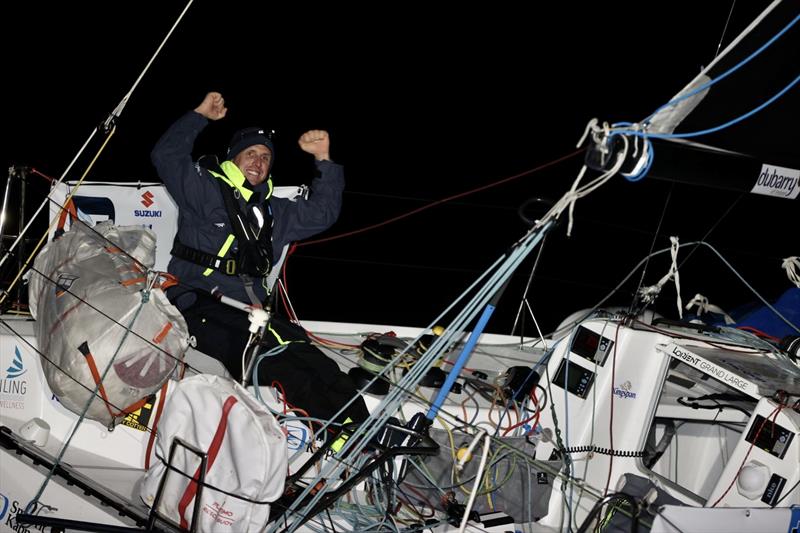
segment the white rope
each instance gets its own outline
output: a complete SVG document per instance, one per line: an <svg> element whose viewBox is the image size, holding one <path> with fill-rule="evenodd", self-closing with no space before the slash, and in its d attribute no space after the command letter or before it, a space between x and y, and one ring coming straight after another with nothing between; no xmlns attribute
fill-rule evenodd
<svg viewBox="0 0 800 533"><path fill-rule="evenodd" d="M112 117L119 117L134 91L173 33L185 15L194 0L189 0L183 10L175 21L173 25L156 50L126 95L122 99L112 113L112 115L107 119L106 123L107 127L113 119Z"/></svg>
<svg viewBox="0 0 800 533"><path fill-rule="evenodd" d="M487 304L490 298L525 258L540 242L544 235L564 210L570 207L570 220L568 235L572 225L572 214L576 200L589 194L612 178L620 169L625 159L629 144L626 137L622 136L623 147L616 155L616 159L612 168L581 187L579 185L585 173L585 167L580 171L571 188L512 248L510 252L499 258L438 317L432 323L430 327L437 323L469 295L477 291L448 327L445 334L437 338L421 358L390 391L373 411L368 419L360 424L338 453L344 457L348 454L358 454L385 424L391 414L400 411L401 403L408 398L408 391L415 389L435 360L439 358L444 350L463 334L467 326ZM328 491L319 491L309 499L305 499L317 481L338 479L346 467L345 463L331 462L314 478L287 509L286 516L293 516L289 524L273 523L266 531L273 533L280 527L288 533L295 531L303 521L303 510L311 509ZM373 382L392 369L407 352L408 347L391 361L380 373L373 377ZM597 135L610 135L608 125L603 129L597 128L592 121L586 130L597 130ZM327 422L316 433L324 433L331 423ZM408 346L413 346L418 339L413 339ZM346 410L344 406L333 418ZM368 388L368 384L359 392L363 392Z"/></svg>
<svg viewBox="0 0 800 533"><path fill-rule="evenodd" d="M57 186L61 184L69 173L72 168L79 159L89 144L92 139L99 131L99 127L95 127L72 160L56 182L51 185L51 189L47 196L42 202L28 222L18 235L6 253L0 259L0 268L5 263L7 259L16 248L19 243L23 239L42 211L48 205ZM125 106L132 95L133 92L179 23L194 0L189 0L186 6L152 57L131 88L104 123L105 128L110 128L115 118L120 116Z"/></svg>
<svg viewBox="0 0 800 533"><path fill-rule="evenodd" d="M589 194L607 182L619 171L623 164L628 151L629 143L626 137L622 135L623 149L617 154L617 158L612 168L581 187L578 187L586 172L586 165L582 167L568 192L564 194L542 218L534 228L542 227L547 223L558 218L564 210L568 209L569 219L567 229L567 236L571 236L574 219L574 207L577 200ZM611 131L608 124L604 123L602 127L597 126L597 119L591 119L588 124L577 146L580 147L590 133L593 141L602 152Z"/></svg>
<svg viewBox="0 0 800 533"><path fill-rule="evenodd" d="M459 533L464 533L478 491L484 472L491 443L491 438L487 433L484 440L484 447L481 459L470 496L467 504L465 508L459 530Z"/></svg>
<svg viewBox="0 0 800 533"><path fill-rule="evenodd" d="M593 117L587 124L585 128L584 132L576 145L576 148L579 148L584 142L589 134L595 132L597 128L598 119Z"/></svg>
<svg viewBox="0 0 800 533"><path fill-rule="evenodd" d="M665 283L672 279L676 287L676 298L679 317L683 319L683 310L680 292L680 281L677 263L677 255L679 247L679 238L671 235L670 240L672 242L670 251L672 260L670 268L667 274L662 277L657 284L647 287L643 287L639 290L639 294L643 302L649 304L655 301Z"/></svg>
<svg viewBox="0 0 800 533"><path fill-rule="evenodd" d="M689 311L692 307L697 306L697 315L700 316L704 313L715 313L723 316L726 324L729 325L735 323L735 320L722 309L718 305L710 304L708 298L698 293L692 299L684 308Z"/></svg>
<svg viewBox="0 0 800 533"><path fill-rule="evenodd" d="M459 458L455 467L456 471L459 472L464 468L465 463L470 460L475 448L477 444L481 439L487 433L485 429L479 427L479 430L474 437L472 441L464 454Z"/></svg>
<svg viewBox="0 0 800 533"><path fill-rule="evenodd" d="M796 287L800 288L800 257L796 256L789 256L791 257L784 258L782 263L782 267L786 272L788 278Z"/></svg>

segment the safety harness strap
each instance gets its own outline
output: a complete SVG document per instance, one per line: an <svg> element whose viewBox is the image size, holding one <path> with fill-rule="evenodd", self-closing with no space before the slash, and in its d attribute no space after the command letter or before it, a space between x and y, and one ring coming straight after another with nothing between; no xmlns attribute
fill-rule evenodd
<svg viewBox="0 0 800 533"><path fill-rule="evenodd" d="M224 274L233 276L238 274L238 266L235 258L225 258L220 255L224 256L234 239L234 235L230 235L221 249L219 255L207 253L185 245L175 238L172 249L170 253L174 256L210 269L217 270ZM207 275L204 271L204 275Z"/></svg>

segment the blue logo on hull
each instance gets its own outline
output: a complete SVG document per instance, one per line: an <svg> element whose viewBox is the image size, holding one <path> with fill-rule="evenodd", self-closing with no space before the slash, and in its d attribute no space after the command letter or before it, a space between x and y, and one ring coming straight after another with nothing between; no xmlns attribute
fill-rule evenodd
<svg viewBox="0 0 800 533"><path fill-rule="evenodd" d="M7 374L6 379L13 379L19 377L24 374L28 370L24 369L20 351L19 352L19 347L15 346L15 356L13 360L11 365L7 369Z"/></svg>
<svg viewBox="0 0 800 533"><path fill-rule="evenodd" d="M0 523L5 516L8 510L9 506L9 501L8 497L7 497L1 493L0 494Z"/></svg>

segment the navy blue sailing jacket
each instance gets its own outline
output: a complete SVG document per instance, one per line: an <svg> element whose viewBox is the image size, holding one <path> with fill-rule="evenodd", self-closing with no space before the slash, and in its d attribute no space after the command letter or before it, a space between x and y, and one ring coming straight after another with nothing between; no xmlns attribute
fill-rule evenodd
<svg viewBox="0 0 800 533"><path fill-rule="evenodd" d="M151 159L159 175L179 209L177 238L186 246L211 254L216 255L233 232L217 178L192 160L192 152L195 140L208 123L206 118L194 111L190 111L174 123L160 138L151 153ZM275 196L266 200L273 216L272 239L273 256L277 261L287 243L308 238L330 227L337 219L341 208L344 179L343 167L330 161L315 161L318 174L311 182L308 200L300 197L293 201ZM173 256L167 270L178 277L182 288L170 295L173 300L177 294L188 288L210 290L216 286L227 296L248 303L250 302L241 279L237 276L230 276L218 271L205 275L206 267ZM263 302L268 294L265 279L253 279L253 286L257 297ZM269 192L266 182L254 188L254 192L263 198ZM243 208L245 204L244 198L238 198ZM237 248L235 241L229 254Z"/></svg>

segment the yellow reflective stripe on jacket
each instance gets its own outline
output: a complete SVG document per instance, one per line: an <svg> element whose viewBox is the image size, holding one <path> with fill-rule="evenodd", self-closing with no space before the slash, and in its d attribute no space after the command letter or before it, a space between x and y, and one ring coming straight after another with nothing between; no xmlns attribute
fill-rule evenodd
<svg viewBox="0 0 800 533"><path fill-rule="evenodd" d="M235 237L233 234L229 234L222 246L218 252L217 255L220 259L224 258L231 246L235 239ZM211 268L207 268L203 273L204 276L210 276L215 269ZM233 273L225 272L232 275Z"/></svg>
<svg viewBox="0 0 800 533"><path fill-rule="evenodd" d="M222 174L209 170L210 174L216 178L219 179L231 187L239 191L242 196L248 201L253 192L242 185L245 183L245 177L236 165L231 161L224 161L220 166L224 173ZM217 254L218 258L224 258L235 240L235 235L229 234ZM204 276L210 276L215 269L207 268L203 273Z"/></svg>
<svg viewBox="0 0 800 533"><path fill-rule="evenodd" d="M254 192L245 186L246 178L239 168L231 161L225 161L220 164L220 168L223 170L224 174L220 174L211 170L208 171L216 178L221 180L233 188L239 191L243 198L248 201ZM271 198L273 191L273 183L269 175L266 182L268 189L265 198Z"/></svg>
<svg viewBox="0 0 800 533"><path fill-rule="evenodd" d="M340 451L344 445L349 436L343 431L340 437L330 446L334 453L336 453ZM344 425L349 424L347 423L352 423L352 419L349 417L347 417L343 424Z"/></svg>
<svg viewBox="0 0 800 533"><path fill-rule="evenodd" d="M245 181L245 177L239 168L231 161L224 161L220 166L224 173L225 174L220 174L211 170L208 171L216 178L221 180L233 188L237 190L246 201L249 200L253 193L253 191L244 186Z"/></svg>
<svg viewBox="0 0 800 533"><path fill-rule="evenodd" d="M225 161L220 164L220 168L224 171L224 175L209 169L209 173L216 178L222 181L239 192L244 199L248 201L254 192L244 185L246 178L239 168L231 161ZM217 254L220 259L224 258L235 240L235 235L229 234ZM268 177L267 183L268 187L267 198L271 197L273 190L272 177ZM210 276L215 269L207 268L203 273L204 276ZM286 344L279 337L275 334L281 344ZM225 272L232 275L232 272Z"/></svg>

